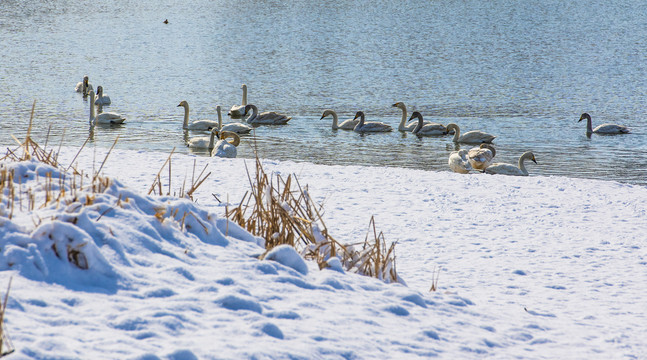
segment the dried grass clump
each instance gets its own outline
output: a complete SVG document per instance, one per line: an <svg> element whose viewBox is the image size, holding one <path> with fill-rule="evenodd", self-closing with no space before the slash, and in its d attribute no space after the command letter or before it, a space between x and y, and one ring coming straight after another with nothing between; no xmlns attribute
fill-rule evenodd
<svg viewBox="0 0 647 360"><path fill-rule="evenodd" d="M257 156L256 159L256 172L253 178L247 168L251 191L246 192L238 206L232 209L227 209L226 216L254 235L263 237L267 251L279 245L286 244L293 246L307 258L316 260L321 268L328 267L328 260L335 256L339 258L346 271L357 273L378 278L388 282L397 282L398 278L395 266L395 242L387 248L383 233L377 233L373 217L370 222L373 228L372 235L368 234L363 242L350 245L342 244L330 236L321 216L323 209L315 203L309 195L307 186L303 188L296 177L291 174L285 179L278 174L267 175L264 170Z"/></svg>
<svg viewBox="0 0 647 360"><path fill-rule="evenodd" d="M8 355L14 352L14 348L6 329L4 324L5 312L8 300L9 292L11 284L12 278L10 278L6 293L4 297L4 302L0 297L0 357Z"/></svg>

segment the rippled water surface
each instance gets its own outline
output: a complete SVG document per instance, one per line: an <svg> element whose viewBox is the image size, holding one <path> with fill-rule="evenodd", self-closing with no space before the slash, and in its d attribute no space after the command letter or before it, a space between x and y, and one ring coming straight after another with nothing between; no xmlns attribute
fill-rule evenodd
<svg viewBox="0 0 647 360"><path fill-rule="evenodd" d="M331 128L331 118L319 120L324 108L334 109L343 121L362 109L370 120L385 121L396 128L402 113L390 105L399 100L408 104L409 111L420 110L427 120L459 124L463 131L478 129L495 134L498 161L513 162L526 150L533 150L539 164L527 164L532 174L608 179L647 185L647 16L647 3L640 1L425 1L262 1L160 0L116 1L27 1L3 0L0 5L0 146L14 148L13 135L20 138L26 134L32 103L37 100L32 135L41 143L80 146L89 136L89 103L72 89L86 73L95 87L101 84L114 103L107 110L125 114L127 125L96 128L90 144L108 148L119 135L118 148L188 152L181 126L183 111L177 106L182 99L190 102L192 119L216 118L216 104L226 109L241 102L241 84L248 84L248 100L263 110L276 110L293 116L288 126L258 126L255 145L262 157L284 160L304 160L326 164L362 164L448 171L447 156L455 147L450 137L421 138L399 132L365 135ZM576 122L583 111L592 114L594 126L608 121L631 127L631 135L585 137L585 124ZM239 157L253 157L254 140L246 136L239 148Z"/></svg>

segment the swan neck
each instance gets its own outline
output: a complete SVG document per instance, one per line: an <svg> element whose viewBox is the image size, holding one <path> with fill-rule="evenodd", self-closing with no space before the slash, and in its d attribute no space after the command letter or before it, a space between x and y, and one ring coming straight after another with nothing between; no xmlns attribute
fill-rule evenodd
<svg viewBox="0 0 647 360"><path fill-rule="evenodd" d="M405 106L400 107L400 108L402 111L402 116L400 124L400 129L401 131L404 127L407 121L407 110Z"/></svg>
<svg viewBox="0 0 647 360"><path fill-rule="evenodd" d="M243 91L242 100L242 104L243 106L247 105L247 88L245 85L242 89Z"/></svg>
<svg viewBox="0 0 647 360"><path fill-rule="evenodd" d="M524 161L528 158L530 157L528 153L524 153L519 159L518 162L518 166L519 168L524 174L528 174L528 172L526 168L525 167Z"/></svg>
<svg viewBox="0 0 647 360"><path fill-rule="evenodd" d="M587 117L587 135L589 135L593 133L592 126L592 121L590 117Z"/></svg>
<svg viewBox="0 0 647 360"><path fill-rule="evenodd" d="M359 121L358 126L362 127L364 125L365 121L365 115L362 113L360 116L360 123Z"/></svg>
<svg viewBox="0 0 647 360"><path fill-rule="evenodd" d="M415 133L417 133L422 129L423 125L423 118L420 116L418 116L418 122L414 130L412 131Z"/></svg>
<svg viewBox="0 0 647 360"><path fill-rule="evenodd" d="M333 130L337 130L339 128L338 125L338 117L336 113L337 112L331 111L331 114L333 118L333 124L332 126Z"/></svg>
<svg viewBox="0 0 647 360"><path fill-rule="evenodd" d="M94 103L93 101L89 101L90 105L90 122L93 122L96 116L95 111Z"/></svg>
<svg viewBox="0 0 647 360"><path fill-rule="evenodd" d="M247 120L247 122L253 122L256 118L258 114L258 110L256 106L252 105L251 104L252 113Z"/></svg>
<svg viewBox="0 0 647 360"><path fill-rule="evenodd" d="M222 120L221 109L219 108L217 108L218 123L218 127L219 131L222 129Z"/></svg>
<svg viewBox="0 0 647 360"><path fill-rule="evenodd" d="M184 110L184 116L183 125L183 129L188 129L189 117L189 108L188 104L187 104L183 106Z"/></svg>
<svg viewBox="0 0 647 360"><path fill-rule="evenodd" d="M447 130L449 131L450 129L454 129L454 135L453 140L454 142L458 142L460 135L460 130L458 126L456 125L454 125L450 127L448 125Z"/></svg>
<svg viewBox="0 0 647 360"><path fill-rule="evenodd" d="M210 137L209 145L209 149L213 149L215 144L215 131L212 131Z"/></svg>

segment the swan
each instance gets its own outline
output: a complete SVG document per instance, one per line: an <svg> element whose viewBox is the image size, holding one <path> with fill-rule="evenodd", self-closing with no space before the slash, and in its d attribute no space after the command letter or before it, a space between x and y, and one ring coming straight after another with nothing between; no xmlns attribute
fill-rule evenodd
<svg viewBox="0 0 647 360"><path fill-rule="evenodd" d="M100 84L98 87L97 85L97 91L94 102L96 106L97 105L103 106L111 104L111 100L109 96L103 94L103 88Z"/></svg>
<svg viewBox="0 0 647 360"><path fill-rule="evenodd" d="M218 122L214 120L197 120L189 124L189 105L187 101L183 100L176 107L184 107L184 113L183 129L188 130L205 130L218 129Z"/></svg>
<svg viewBox="0 0 647 360"><path fill-rule="evenodd" d="M483 143L478 147L473 148L468 151L468 159L473 169L478 170L483 170L489 166L493 158L496 154L495 147L487 143Z"/></svg>
<svg viewBox="0 0 647 360"><path fill-rule="evenodd" d="M89 78L86 74L83 78L83 81L77 83L75 87L75 91L83 94L84 97L88 95L88 91L93 88L91 84L89 82Z"/></svg>
<svg viewBox="0 0 647 360"><path fill-rule="evenodd" d="M253 130L253 127L239 122L229 123L222 126L222 121L221 108L219 104L216 108L218 116L218 127L219 131L225 131L232 132L238 134L247 134Z"/></svg>
<svg viewBox="0 0 647 360"><path fill-rule="evenodd" d="M104 112L95 116L95 107L94 102L90 101L90 123L94 125L98 123L101 124L122 124L127 119L119 114L112 112ZM95 95L93 90L91 88L88 94L92 100Z"/></svg>
<svg viewBox="0 0 647 360"><path fill-rule="evenodd" d="M630 133L630 131L627 127L623 125L611 124L603 124L598 126L594 129L592 129L592 124L590 115L587 113L583 113L578 121L579 122L586 118L587 122L587 137L590 137L592 133L601 134L617 134Z"/></svg>
<svg viewBox="0 0 647 360"><path fill-rule="evenodd" d="M252 104L249 104L245 106L244 114L246 115L251 109L252 115L247 118L246 121L251 124L280 125L288 124L286 123L292 118L286 116L286 115L274 112L264 112L259 114L256 106Z"/></svg>
<svg viewBox="0 0 647 360"><path fill-rule="evenodd" d="M240 138L237 133L226 131L220 131L220 138L215 144L211 152L211 156L223 157L228 158L235 158L237 155L237 147L240 143ZM226 139L230 137L234 139L231 143Z"/></svg>
<svg viewBox="0 0 647 360"><path fill-rule="evenodd" d="M455 172L464 174L469 173L472 169L467 157L468 152L466 149L462 149L462 150L451 152L448 160L448 164L451 170Z"/></svg>
<svg viewBox="0 0 647 360"><path fill-rule="evenodd" d="M485 168L484 172L490 174L514 175L515 176L528 176L528 172L524 165L524 161L528 159L532 160L537 165L534 154L529 150L521 155L518 161L518 166L506 163L495 163Z"/></svg>
<svg viewBox="0 0 647 360"><path fill-rule="evenodd" d="M240 118L244 116L245 114L245 107L247 104L247 85L243 83L241 87L243 92L242 100L242 104L240 105L233 105L228 113L228 115L234 118Z"/></svg>
<svg viewBox="0 0 647 360"><path fill-rule="evenodd" d="M477 130L469 131L465 133L461 136L459 127L456 124L452 123L446 126L448 133L451 129L455 131L453 139L454 142L461 143L475 144L482 143L490 143L497 137L490 134Z"/></svg>
<svg viewBox="0 0 647 360"><path fill-rule="evenodd" d="M423 117L420 112L416 111L412 113L410 120L415 119L413 118L418 118L418 122L416 126L411 132L418 136L428 136L443 135L447 134L447 128L440 124L430 123L424 124Z"/></svg>
<svg viewBox="0 0 647 360"><path fill-rule="evenodd" d="M365 122L365 115L362 111L358 111L355 116L354 119L360 118L360 120L353 130L356 132L364 133L365 132L388 132L392 131L392 127L390 125L380 122Z"/></svg>
<svg viewBox="0 0 647 360"><path fill-rule="evenodd" d="M217 128L210 129L210 136L197 136L192 138L188 140L187 145L188 147L196 149L213 149L215 144L215 138L219 132Z"/></svg>
<svg viewBox="0 0 647 360"><path fill-rule="evenodd" d="M415 129L418 123L416 122L411 122L407 123L407 110L406 105L402 102L396 102L396 103L392 105L392 107L396 107L402 110L402 117L399 125L398 128L399 131L411 131ZM425 120L423 124L437 124Z"/></svg>
<svg viewBox="0 0 647 360"><path fill-rule="evenodd" d="M325 109L320 119L320 120L325 118L327 116L332 115L333 119L332 129L335 130L341 129L346 130L353 130L358 123L359 123L359 119L350 119L344 120L339 126L338 121L338 117L335 111L330 109Z"/></svg>

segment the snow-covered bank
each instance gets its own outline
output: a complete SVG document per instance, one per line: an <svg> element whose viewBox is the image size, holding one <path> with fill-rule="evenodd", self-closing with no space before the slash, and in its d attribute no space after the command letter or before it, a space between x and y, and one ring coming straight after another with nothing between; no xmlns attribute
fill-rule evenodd
<svg viewBox="0 0 647 360"><path fill-rule="evenodd" d="M388 241L396 241L398 273L409 285L386 284L371 278L319 269L310 262L306 275L274 261L258 261L254 256L263 251L247 233L227 231L222 216L226 205L214 199L236 203L249 188L245 164L253 171L253 161L173 155L171 192L176 192L186 177L191 178L194 158L198 172L208 163L209 177L194 195L197 205L184 200L144 197L168 154L113 150L101 173L120 180L108 193L95 199L96 210L86 207L73 228L67 222L55 223L59 228L34 230L33 213L4 223L0 231L3 241L17 234L41 241L49 234L86 232L88 245L94 242L103 272L76 269L41 246L16 261L27 269L30 254L41 253L50 277L39 277L38 266L21 272L14 267L0 273L4 283L15 273L6 320L18 358L253 358L423 358L437 355L442 358L638 358L647 352L646 334L647 232L647 188L610 182L552 177L513 177L421 171L390 168L323 166L302 163L263 161L266 172L296 174L301 184L308 184L311 197L324 202L326 227L337 240L352 242L364 240L371 214ZM185 229L177 218L160 222L155 213L162 205L197 214L218 240ZM84 150L77 160L79 169L97 168L108 150ZM71 215L62 208L36 210L40 218ZM442 267L438 292L428 293L434 268ZM113 207L123 192L133 199L132 207ZM60 162L68 165L78 149L64 149Z"/></svg>

